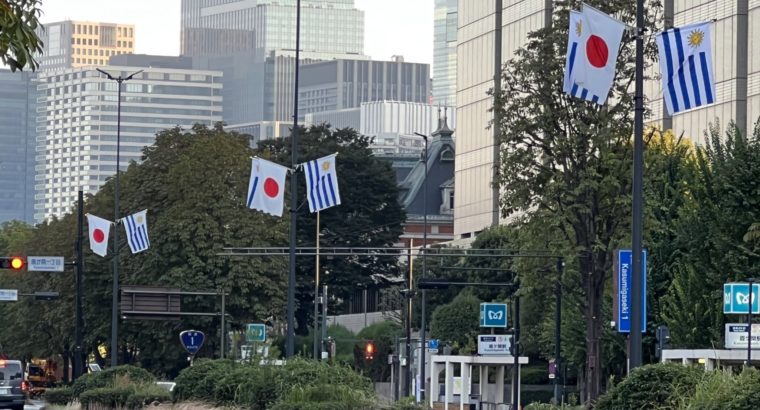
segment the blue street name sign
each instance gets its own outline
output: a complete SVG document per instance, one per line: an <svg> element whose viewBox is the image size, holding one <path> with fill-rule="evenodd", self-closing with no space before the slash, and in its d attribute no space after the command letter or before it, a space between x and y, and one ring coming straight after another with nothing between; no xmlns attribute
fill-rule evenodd
<svg viewBox="0 0 760 410"><path fill-rule="evenodd" d="M180 333L180 340L183 346L189 354L194 356L199 350L203 344L205 339L205 335L203 332L194 330L187 330Z"/></svg>
<svg viewBox="0 0 760 410"><path fill-rule="evenodd" d="M494 327L507 328L507 304L489 303L481 303L480 308L480 327Z"/></svg>
<svg viewBox="0 0 760 410"><path fill-rule="evenodd" d="M248 324L246 330L246 340L249 342L266 342L266 326L263 324Z"/></svg>
<svg viewBox="0 0 760 410"><path fill-rule="evenodd" d="M726 283L724 286L724 306L723 310L725 314L747 314L749 307L749 283ZM752 293L752 314L760 314L760 284L753 284Z"/></svg>
<svg viewBox="0 0 760 410"><path fill-rule="evenodd" d="M631 329L632 302L631 297L632 269L632 250L618 250L617 271L618 278L617 318L618 332L623 333L630 333ZM647 311L646 304L646 292L647 284L646 279L647 253L644 249L642 252L642 272L641 276L642 280L641 293L641 333L646 332Z"/></svg>

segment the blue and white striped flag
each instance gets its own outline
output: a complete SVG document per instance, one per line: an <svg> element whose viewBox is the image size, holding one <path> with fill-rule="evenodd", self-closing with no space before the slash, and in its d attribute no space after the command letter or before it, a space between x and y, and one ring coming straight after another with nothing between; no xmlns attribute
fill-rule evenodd
<svg viewBox="0 0 760 410"><path fill-rule="evenodd" d="M712 66L710 22L704 22L671 29L657 34L656 39L658 45L664 98L668 111L671 115L715 102L715 93L714 76Z"/></svg>
<svg viewBox="0 0 760 410"><path fill-rule="evenodd" d="M329 156L323 157L303 164L305 172L307 191L307 195L310 211L313 213L334 206L341 204L335 162L336 153Z"/></svg>
<svg viewBox="0 0 760 410"><path fill-rule="evenodd" d="M150 244L148 237L146 210L142 211L123 218L122 219L122 223L124 226L128 243L133 254L147 250L149 248Z"/></svg>

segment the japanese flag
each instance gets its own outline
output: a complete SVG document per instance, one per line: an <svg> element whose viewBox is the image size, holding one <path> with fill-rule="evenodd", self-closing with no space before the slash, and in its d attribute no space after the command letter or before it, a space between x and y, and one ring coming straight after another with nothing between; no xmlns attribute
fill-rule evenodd
<svg viewBox="0 0 760 410"><path fill-rule="evenodd" d="M564 91L573 96L602 105L604 104L614 80L617 58L625 27L624 23L584 3L581 13L571 11L570 20L567 63L565 77Z"/></svg>
<svg viewBox="0 0 760 410"><path fill-rule="evenodd" d="M284 200L285 182L288 168L260 158L253 158L247 198L247 207L258 210L276 216L282 216L284 205Z"/></svg>
<svg viewBox="0 0 760 410"><path fill-rule="evenodd" d="M93 215L87 214L88 221L90 248L94 253L100 256L106 256L107 252L107 248L110 229L112 222L102 218Z"/></svg>

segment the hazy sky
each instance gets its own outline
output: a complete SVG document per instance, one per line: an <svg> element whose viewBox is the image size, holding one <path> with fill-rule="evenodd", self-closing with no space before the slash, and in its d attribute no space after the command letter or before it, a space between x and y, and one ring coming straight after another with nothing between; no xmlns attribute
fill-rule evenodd
<svg viewBox="0 0 760 410"><path fill-rule="evenodd" d="M42 23L66 20L84 20L117 23L136 24L136 53L146 54L179 55L180 0L42 0ZM433 0L355 0L355 6L365 12L365 53L378 60L388 60L393 55L403 55L406 61L432 64L433 44Z"/></svg>

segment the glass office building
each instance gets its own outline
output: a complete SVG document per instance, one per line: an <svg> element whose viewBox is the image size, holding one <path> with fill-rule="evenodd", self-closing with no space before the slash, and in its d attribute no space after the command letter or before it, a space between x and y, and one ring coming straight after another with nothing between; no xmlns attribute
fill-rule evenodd
<svg viewBox="0 0 760 410"><path fill-rule="evenodd" d="M434 19L433 70L432 97L433 104L452 105L456 104L456 78L457 56L456 52L457 42L457 6L458 0L435 0Z"/></svg>
<svg viewBox="0 0 760 410"><path fill-rule="evenodd" d="M35 163L35 149L36 87L34 74L26 72L12 72L8 70L0 70L0 223L18 219L32 224L33 218Z"/></svg>

